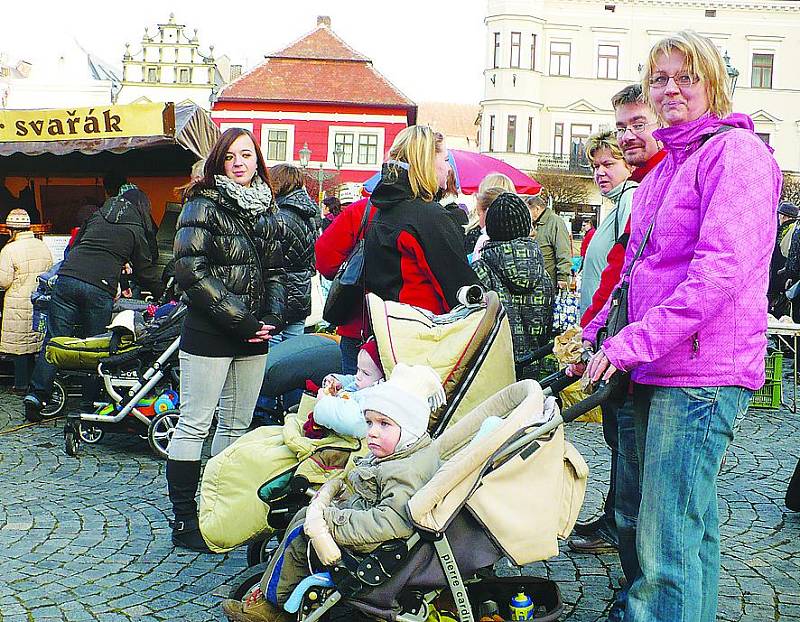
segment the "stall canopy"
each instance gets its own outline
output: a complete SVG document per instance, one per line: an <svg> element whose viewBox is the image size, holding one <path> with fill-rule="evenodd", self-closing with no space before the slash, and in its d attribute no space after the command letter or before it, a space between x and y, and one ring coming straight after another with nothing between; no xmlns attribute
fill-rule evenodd
<svg viewBox="0 0 800 622"><path fill-rule="evenodd" d="M96 175L109 170L120 170L129 175L164 175L187 174L193 162L205 156L221 134L206 112L195 104L147 103L118 106L57 110L0 110L0 171L6 175L67 176Z"/></svg>

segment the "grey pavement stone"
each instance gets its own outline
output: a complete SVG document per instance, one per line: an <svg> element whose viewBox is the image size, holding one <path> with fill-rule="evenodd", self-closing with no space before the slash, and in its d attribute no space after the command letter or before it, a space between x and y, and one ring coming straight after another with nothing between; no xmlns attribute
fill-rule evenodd
<svg viewBox="0 0 800 622"><path fill-rule="evenodd" d="M64 622L169 621L203 622L222 619L217 605L246 568L242 549L223 556L207 556L173 549L170 542L164 463L153 458L145 442L133 436L109 434L96 446L82 446L79 460L63 454L62 419L18 429L23 423L21 401L0 388L0 467L4 475L0 495L0 622L23 622L57 620ZM751 411L742 422L719 479L722 561L718 621L725 622L800 621L800 515L788 513L782 505L785 488L799 454L800 416L785 411ZM622 574L616 554L594 556L571 553L563 543L558 558L516 569L503 559L497 566L498 574L543 576L558 581L565 604L564 620L572 622L602 622ZM589 463L592 472L580 520L589 520L601 507L608 480L609 456L598 424L575 424L568 427L568 435Z"/></svg>

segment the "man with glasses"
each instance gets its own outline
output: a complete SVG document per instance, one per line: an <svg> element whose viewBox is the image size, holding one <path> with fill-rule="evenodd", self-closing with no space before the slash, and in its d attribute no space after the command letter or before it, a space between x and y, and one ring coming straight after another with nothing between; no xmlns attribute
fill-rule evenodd
<svg viewBox="0 0 800 622"><path fill-rule="evenodd" d="M576 536L570 539L569 546L573 551L597 554L618 550L628 586L640 572L636 552L636 524L640 499L638 457L631 406L628 402L627 387L602 406L604 437L612 452L610 480L602 516L592 522L575 524ZM626 163L635 167L630 179L639 183L664 157L666 152L662 150L652 133L658 126L655 114L644 102L641 85L633 84L624 88L612 98L617 130L616 137ZM603 307L620 279L630 228L629 218L624 231L608 255L608 264L601 276L600 284L590 306L581 319L581 327L586 326ZM609 615L609 621L623 620L627 591L622 589Z"/></svg>

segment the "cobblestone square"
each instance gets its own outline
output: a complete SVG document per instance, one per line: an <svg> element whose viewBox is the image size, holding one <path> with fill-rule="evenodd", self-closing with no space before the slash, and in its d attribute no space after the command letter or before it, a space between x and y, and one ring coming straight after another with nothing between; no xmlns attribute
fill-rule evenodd
<svg viewBox="0 0 800 622"><path fill-rule="evenodd" d="M169 621L201 622L223 620L218 604L246 567L243 549L224 556L201 555L174 549L169 540L168 507L163 463L153 457L145 440L123 435L107 435L97 446L83 446L79 459L67 457L63 451L62 419L24 428L20 398L0 389L0 547L0 622ZM728 622L800 621L800 515L787 512L783 506L784 491L799 454L800 414L752 410L743 421L720 478L723 557L718 620ZM601 622L622 573L616 555L576 555L563 546L561 555L548 562L527 566L520 572L557 579L566 604L563 619L572 622ZM608 476L608 452L597 424L573 424L567 434L585 456L591 469L589 489L581 518L588 519L600 507ZM502 572L512 574L518 571L501 562Z"/></svg>

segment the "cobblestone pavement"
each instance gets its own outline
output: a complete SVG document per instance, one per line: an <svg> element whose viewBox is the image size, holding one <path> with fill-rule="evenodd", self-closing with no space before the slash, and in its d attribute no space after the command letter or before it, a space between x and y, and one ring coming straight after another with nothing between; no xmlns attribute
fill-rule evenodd
<svg viewBox="0 0 800 622"><path fill-rule="evenodd" d="M202 555L174 550L169 541L164 463L153 458L145 441L121 435L109 435L94 447L83 446L79 460L63 454L62 420L16 430L22 422L20 399L0 389L0 599L1 622L164 620L194 622L221 620L218 605L245 567L243 550L224 556ZM723 554L719 619L728 622L800 621L800 515L785 512L782 503L786 485L797 460L800 415L753 410L742 424L720 479ZM559 582L565 602L564 621L600 622L622 573L615 555L592 556L571 554L562 546L562 554L549 562L524 567L523 574L546 576ZM608 456L597 424L574 424L569 435L589 462L592 472L582 519L586 519L600 507L607 481Z"/></svg>

